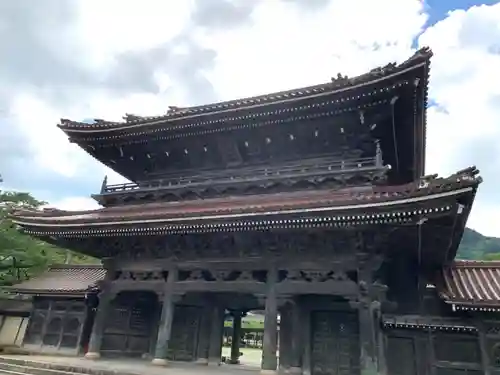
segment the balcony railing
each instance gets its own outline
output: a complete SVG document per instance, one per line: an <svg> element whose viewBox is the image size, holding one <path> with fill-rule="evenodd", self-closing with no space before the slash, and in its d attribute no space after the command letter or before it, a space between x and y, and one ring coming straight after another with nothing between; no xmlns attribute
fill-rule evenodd
<svg viewBox="0 0 500 375"><path fill-rule="evenodd" d="M136 183L115 184L111 185L103 184L101 194L131 191L140 189L141 191L160 188L173 189L186 186L205 185L213 183L221 184L246 182L255 181L266 179L284 179L299 176L338 174L354 172L383 170L385 168L377 157L372 158L360 158L347 160L331 159L321 159L305 161L300 161L283 165L235 169L201 173L197 175L189 176L168 177Z"/></svg>

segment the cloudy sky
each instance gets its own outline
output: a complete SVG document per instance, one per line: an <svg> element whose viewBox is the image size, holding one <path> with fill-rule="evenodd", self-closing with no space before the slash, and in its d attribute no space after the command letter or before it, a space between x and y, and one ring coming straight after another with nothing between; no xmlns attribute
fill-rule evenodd
<svg viewBox="0 0 500 375"><path fill-rule="evenodd" d="M432 63L428 127L427 172L445 174L475 164L480 168L485 181L480 189L469 225L484 234L500 236L500 172L500 48L500 2L475 0L283 0L0 0L0 167L4 188L28 191L60 208L78 209L96 206L88 195L98 191L104 174L110 174L110 182L121 182L120 177L108 171L84 152L68 142L56 125L60 117L82 120L90 118L120 119L125 112L144 115L163 114L170 105L186 106L320 83L339 73L350 75L359 74L376 66L406 59L417 47L430 46L435 54Z"/></svg>

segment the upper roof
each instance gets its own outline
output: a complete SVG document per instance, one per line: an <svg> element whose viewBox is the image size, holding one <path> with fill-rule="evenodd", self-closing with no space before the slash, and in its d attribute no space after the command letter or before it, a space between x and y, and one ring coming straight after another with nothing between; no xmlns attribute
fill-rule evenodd
<svg viewBox="0 0 500 375"><path fill-rule="evenodd" d="M169 123L179 120L186 120L208 115L229 113L242 110L253 110L273 104L291 103L305 99L311 99L334 94L342 94L342 98L337 101L342 102L349 100L360 100L359 96L352 96L354 90L373 84L396 77L419 67L428 66L432 53L430 49L426 47L415 52L415 54L401 64L390 63L385 66L373 69L367 73L351 78L339 75L326 83L263 95L203 105L182 108L171 106L166 115L145 117L132 115L126 115L123 122L109 121L97 119L91 124L64 119L63 118L58 126L68 134L84 133L88 134L113 131L127 131L133 129L139 133L144 126ZM179 123L171 128L184 129L199 125L206 125L214 121L206 121L193 124ZM427 87L427 82L422 83ZM427 81L427 76L423 78ZM364 96L373 94L364 94ZM248 114L244 115L249 118Z"/></svg>
<svg viewBox="0 0 500 375"><path fill-rule="evenodd" d="M379 224L387 222L407 222L426 214L430 215L436 210L444 211L457 210L458 198L468 195L473 198L477 187L481 180L475 167L470 167L446 178L428 177L414 183L398 186L389 186L339 190L317 190L275 194L239 196L224 198L110 207L89 211L72 212L59 210L30 211L20 210L13 213L11 217L14 223L21 226L28 233L36 235L76 236L81 235L113 235L117 233L145 231L149 232L174 233L210 232L224 230L252 230L264 227L286 228L306 225L321 226L344 226L347 222L353 225L366 224ZM421 209L428 202L433 208ZM412 206L419 205L418 211Z"/></svg>
<svg viewBox="0 0 500 375"><path fill-rule="evenodd" d="M10 291L25 294L53 294L66 295L83 294L97 287L97 282L104 278L106 271L101 265L53 265L47 271L40 275L9 288Z"/></svg>
<svg viewBox="0 0 500 375"><path fill-rule="evenodd" d="M443 269L438 288L441 296L445 302L454 305L455 308L473 310L481 310L485 311L492 310L496 311L500 309L500 261L474 261L458 260L448 267Z"/></svg>

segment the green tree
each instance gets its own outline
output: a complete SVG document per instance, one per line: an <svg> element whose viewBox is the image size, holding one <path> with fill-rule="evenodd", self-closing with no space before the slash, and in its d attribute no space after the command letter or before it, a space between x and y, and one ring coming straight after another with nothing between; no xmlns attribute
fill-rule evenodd
<svg viewBox="0 0 500 375"><path fill-rule="evenodd" d="M19 232L12 223L8 216L13 209L20 208L37 210L47 203L40 201L33 197L30 193L24 192L0 191L0 286L10 285L28 278L46 269L49 264L69 262L76 263L95 263L96 260L49 244Z"/></svg>

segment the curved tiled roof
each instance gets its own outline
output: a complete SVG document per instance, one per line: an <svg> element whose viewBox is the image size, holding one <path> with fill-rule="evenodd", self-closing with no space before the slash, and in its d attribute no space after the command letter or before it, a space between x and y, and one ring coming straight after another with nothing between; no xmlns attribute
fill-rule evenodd
<svg viewBox="0 0 500 375"><path fill-rule="evenodd" d="M71 212L58 210L40 211L17 211L11 216L14 223L28 229L28 233L38 232L33 228L39 228L46 232L55 233L61 230L92 230L101 233L105 227L118 227L125 231L133 231L139 226L155 226L205 230L232 227L251 227L257 225L280 225L289 219L298 220L297 216L322 216L321 220L342 221L370 221L385 220L390 216L394 216L396 211L401 211L409 203L435 202L436 207L442 203L448 210L453 209L449 203L444 204L441 198L445 199L463 194L474 194L477 186L481 181L475 168L470 168L446 178L425 178L417 184L410 184L399 186L374 188L363 191L346 189L338 191L324 190L234 197L111 207L90 211ZM421 211L415 211L414 215L421 215ZM406 214L399 214L401 221ZM314 219L299 219L309 221Z"/></svg>
<svg viewBox="0 0 500 375"><path fill-rule="evenodd" d="M8 288L13 292L28 294L40 294L44 293L57 294L80 294L91 290L97 287L97 282L104 278L106 271L101 265L53 265L45 272L38 276Z"/></svg>
<svg viewBox="0 0 500 375"><path fill-rule="evenodd" d="M480 261L458 260L442 271L441 280L439 287L440 294L444 301L455 306L462 309L479 310L500 309L500 261Z"/></svg>
<svg viewBox="0 0 500 375"><path fill-rule="evenodd" d="M268 105L295 101L301 99L318 97L338 93L349 92L355 89L387 79L428 64L433 52L427 47L419 50L411 57L399 65L392 63L385 66L373 69L369 72L352 78L345 77L340 75L329 82L321 84L263 95L209 104L183 108L171 106L166 115L142 117L144 116L125 115L125 122L116 122L97 119L91 124L65 119L61 119L59 127L68 133L79 132L93 133L94 132L114 130L125 130L167 121L187 119L209 114L224 113L244 109L251 109Z"/></svg>

